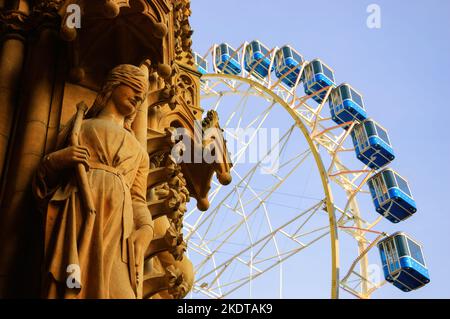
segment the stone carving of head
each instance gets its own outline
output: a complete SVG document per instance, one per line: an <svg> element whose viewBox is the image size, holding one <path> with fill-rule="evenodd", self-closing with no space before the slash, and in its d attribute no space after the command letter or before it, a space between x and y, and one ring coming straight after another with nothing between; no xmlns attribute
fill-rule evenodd
<svg viewBox="0 0 450 319"><path fill-rule="evenodd" d="M131 132L131 126L136 116L137 107L143 102L148 91L148 78L146 73L141 68L128 64L123 64L117 66L113 69L109 73L105 83L99 93L98 93L93 105L87 113L86 118L92 118L97 116L107 104L111 98L114 98L114 91L117 90L125 92L130 91L126 89L124 90L119 87L126 86L134 91L133 96L139 96L138 102L134 106L134 111L125 117L124 127Z"/></svg>

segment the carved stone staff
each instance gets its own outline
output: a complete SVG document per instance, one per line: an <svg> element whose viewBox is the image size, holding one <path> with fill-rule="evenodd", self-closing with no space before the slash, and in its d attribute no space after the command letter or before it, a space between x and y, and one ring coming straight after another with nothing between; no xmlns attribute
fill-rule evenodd
<svg viewBox="0 0 450 319"><path fill-rule="evenodd" d="M76 167L76 173L78 184L78 186L83 204L87 215L79 248L79 254L80 268L84 263L86 257L87 259L87 249L89 245L92 232L95 220L96 212L93 200L91 189L89 185L86 169L83 164L79 163ZM79 134L84 116L88 108L86 104L83 101L77 104L77 110L71 136L70 141L73 146L79 146Z"/></svg>

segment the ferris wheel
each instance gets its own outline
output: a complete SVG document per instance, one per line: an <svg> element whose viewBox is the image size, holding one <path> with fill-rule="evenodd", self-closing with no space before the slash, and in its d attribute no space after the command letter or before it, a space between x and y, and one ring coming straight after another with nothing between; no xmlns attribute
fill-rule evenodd
<svg viewBox="0 0 450 319"><path fill-rule="evenodd" d="M191 293L192 298L338 298L343 290L359 298L368 298L388 282L406 292L421 288L430 280L421 245L408 235L401 232L390 235L383 231L384 223L400 223L412 216L417 209L407 181L389 166L395 155L386 129L369 117L361 94L349 84L337 85L333 69L319 59L308 61L290 45L269 49L259 41L241 44L236 50L226 43L212 46L204 56L194 54L197 68L203 75L201 81L202 108L217 110L233 164L231 185L225 186L213 182L209 198L211 205L208 211L201 212L193 206L184 216L184 225L189 257L195 266L196 280Z"/></svg>

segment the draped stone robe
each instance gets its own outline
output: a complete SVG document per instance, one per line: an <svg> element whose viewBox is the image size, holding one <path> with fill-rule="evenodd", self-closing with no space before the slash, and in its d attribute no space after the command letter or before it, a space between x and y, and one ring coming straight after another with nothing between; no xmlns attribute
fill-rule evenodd
<svg viewBox="0 0 450 319"><path fill-rule="evenodd" d="M84 210L73 169L61 176L67 176L56 186L49 185L43 165L39 169L35 179L34 187L35 195L43 206L45 214L45 252L43 297L52 298L136 298L131 285L126 240L134 230L143 225L153 225L146 201L146 189L149 166L148 154L132 134L119 125L109 120L92 118L84 120L79 135L79 144L88 148L90 155L90 167L87 174L96 210L95 220L92 234L83 233L87 214ZM71 265L79 265L81 272L81 288L68 289L67 280L73 268L67 268ZM88 256L84 262L79 260L79 247L82 236L89 236Z"/></svg>

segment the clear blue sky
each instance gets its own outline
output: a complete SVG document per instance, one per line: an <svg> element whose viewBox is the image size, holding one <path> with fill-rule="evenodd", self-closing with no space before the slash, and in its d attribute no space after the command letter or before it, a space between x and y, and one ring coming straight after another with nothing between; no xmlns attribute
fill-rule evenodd
<svg viewBox="0 0 450 319"><path fill-rule="evenodd" d="M190 22L194 30L194 49L203 55L213 43L227 42L236 47L245 41L259 39L270 47L280 46L289 43L310 60L318 56L335 69L338 82L348 82L363 93L367 109L372 117L379 119L389 131L397 156L394 167L408 178L420 211L411 220L393 227L384 222L382 231L404 230L423 243L432 281L430 285L414 293L404 294L391 286L387 286L375 297L380 298L450 298L450 209L446 201L450 196L449 180L450 146L448 133L450 110L448 94L450 90L450 0L339 0L324 0L317 3L300 0L230 0L226 1L210 0L192 0L193 15ZM366 8L373 2L381 7L382 29L369 29L366 25Z"/></svg>

